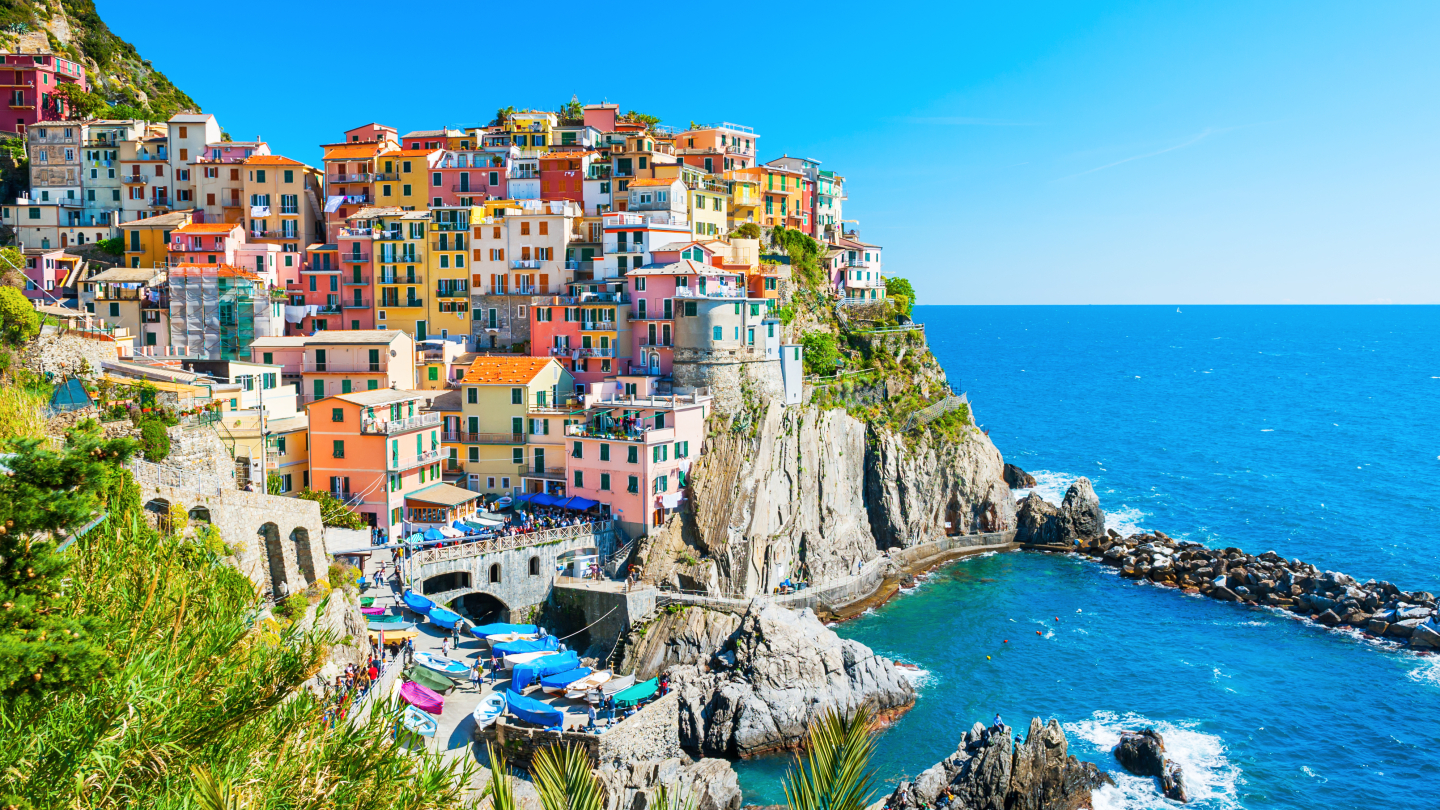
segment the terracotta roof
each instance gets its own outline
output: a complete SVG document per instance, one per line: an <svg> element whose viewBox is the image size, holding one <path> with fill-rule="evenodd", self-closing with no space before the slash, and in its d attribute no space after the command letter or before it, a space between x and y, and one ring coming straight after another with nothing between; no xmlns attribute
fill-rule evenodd
<svg viewBox="0 0 1440 810"><path fill-rule="evenodd" d="M655 186L669 186L679 181L679 178L643 178L634 180L629 183L629 188Z"/></svg>
<svg viewBox="0 0 1440 810"><path fill-rule="evenodd" d="M245 165L273 165L296 166L304 166L307 165L298 161L285 157L277 155L254 155L241 162Z"/></svg>
<svg viewBox="0 0 1440 810"><path fill-rule="evenodd" d="M365 143L338 145L326 148L324 159L345 159L366 158L374 156L380 151L382 145L376 141Z"/></svg>
<svg viewBox="0 0 1440 810"><path fill-rule="evenodd" d="M528 383L553 361L548 358L519 357L511 358L488 356L476 358L462 382L474 384L521 384Z"/></svg>
<svg viewBox="0 0 1440 810"><path fill-rule="evenodd" d="M198 223L192 222L174 231L177 233L187 234L194 233L227 233L238 228L243 229L243 223Z"/></svg>

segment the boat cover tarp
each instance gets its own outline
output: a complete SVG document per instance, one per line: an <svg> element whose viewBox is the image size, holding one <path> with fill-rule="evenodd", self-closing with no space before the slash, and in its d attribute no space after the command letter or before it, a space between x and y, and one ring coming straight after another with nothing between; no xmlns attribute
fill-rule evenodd
<svg viewBox="0 0 1440 810"><path fill-rule="evenodd" d="M616 706L627 706L634 705L654 695L658 690L658 678L653 678L647 681L637 684L614 695L613 699Z"/></svg>
<svg viewBox="0 0 1440 810"><path fill-rule="evenodd" d="M383 631L390 632L408 630L415 627L414 623L404 622L388 622L370 621L367 628L372 631Z"/></svg>
<svg viewBox="0 0 1440 810"><path fill-rule="evenodd" d="M564 725L564 713L560 710L552 707L540 701L520 695L512 689L506 689L506 708L519 719L548 728Z"/></svg>
<svg viewBox="0 0 1440 810"><path fill-rule="evenodd" d="M593 670L587 667L581 667L542 677L540 683L543 688L550 689L557 689L565 687L588 676Z"/></svg>
<svg viewBox="0 0 1440 810"><path fill-rule="evenodd" d="M417 682L405 682L400 689L400 696L408 703L428 712L438 714L442 712L444 701L441 695Z"/></svg>
<svg viewBox="0 0 1440 810"><path fill-rule="evenodd" d="M443 693L453 688L455 684L452 680L445 676L416 665L407 672L407 677L425 686L433 691Z"/></svg>
<svg viewBox="0 0 1440 810"><path fill-rule="evenodd" d="M576 668L579 663L577 654L573 651L544 656L526 664L517 664L512 670L511 689L522 690L539 682L541 678Z"/></svg>
<svg viewBox="0 0 1440 810"><path fill-rule="evenodd" d="M444 608L437 606L430 609L429 616L432 622L446 628L452 628L463 619L459 614Z"/></svg>
<svg viewBox="0 0 1440 810"><path fill-rule="evenodd" d="M546 636L545 638L530 640L520 640L500 643L493 645L492 649L496 655L502 655L548 651L554 651L558 649L558 640L553 636Z"/></svg>
<svg viewBox="0 0 1440 810"><path fill-rule="evenodd" d="M483 638L493 635L500 635L513 633L523 635L534 635L537 631L536 625L530 624L517 624L494 623L484 625L472 626L469 631L478 638Z"/></svg>
<svg viewBox="0 0 1440 810"><path fill-rule="evenodd" d="M402 600L407 607L416 612L424 614L428 614L435 605L433 601L421 595L407 589L402 595Z"/></svg>

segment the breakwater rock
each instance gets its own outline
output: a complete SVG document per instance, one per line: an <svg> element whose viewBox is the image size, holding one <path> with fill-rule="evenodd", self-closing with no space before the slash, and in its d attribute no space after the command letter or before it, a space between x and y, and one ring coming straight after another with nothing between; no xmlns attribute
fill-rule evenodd
<svg viewBox="0 0 1440 810"><path fill-rule="evenodd" d="M706 662L673 666L668 673L679 700L681 746L706 756L744 757L795 747L801 742L812 718L831 706L846 714L865 704L881 717L894 717L915 703L915 691L901 670L857 641L843 640L822 624L811 610L793 611L772 604L743 616L722 649L715 650Z"/></svg>
<svg viewBox="0 0 1440 810"><path fill-rule="evenodd" d="M1113 752L1120 764L1129 772L1138 776L1154 777L1160 780L1161 791L1166 797L1179 802L1188 802L1189 798L1185 786L1183 770L1180 765L1166 758L1163 737L1151 727L1138 732L1124 731L1119 742Z"/></svg>
<svg viewBox="0 0 1440 810"><path fill-rule="evenodd" d="M1068 743L1057 721L1052 719L1044 725L1038 717L1032 719L1025 741L1017 744L1009 727L987 728L978 722L967 732L954 754L920 774L913 782L901 782L884 806L898 810L917 810L934 806L937 799L948 792L953 798L950 806L970 810L1069 810L1092 807L1091 791L1114 782L1094 764L1083 762L1068 753Z"/></svg>
<svg viewBox="0 0 1440 810"><path fill-rule="evenodd" d="M1105 517L1089 478L1081 477L1070 486L1061 505L1057 507L1044 500L1039 494L1032 491L1018 506L1016 542L1024 544L1049 545L1066 545L1078 538L1086 538L1105 535Z"/></svg>
<svg viewBox="0 0 1440 810"><path fill-rule="evenodd" d="M1297 559L1287 560L1271 550L1256 556L1237 548L1212 549L1195 542L1178 541L1159 532L1126 537L1106 536L1080 540L1073 549L1119 569L1122 576L1151 581L1223 601L1283 609L1329 627L1347 626L1401 643L1417 651L1440 650L1440 622L1437 618L1435 594L1422 591L1404 591L1389 582L1370 580L1363 583L1343 573L1321 570Z"/></svg>
<svg viewBox="0 0 1440 810"><path fill-rule="evenodd" d="M1034 477L1016 465L1005 463L1003 469L1003 477L1006 484L1012 489L1026 489L1035 487L1038 483Z"/></svg>

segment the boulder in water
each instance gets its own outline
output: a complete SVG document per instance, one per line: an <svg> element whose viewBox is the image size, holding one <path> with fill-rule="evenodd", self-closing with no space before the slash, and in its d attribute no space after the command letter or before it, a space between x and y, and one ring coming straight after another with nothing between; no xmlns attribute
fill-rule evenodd
<svg viewBox="0 0 1440 810"><path fill-rule="evenodd" d="M1035 487L1037 483L1035 478L1022 469L1015 465L1006 463L1003 468L1003 478L1006 484L1013 489L1026 489Z"/></svg>
<svg viewBox="0 0 1440 810"><path fill-rule="evenodd" d="M1031 492L1021 503L1017 515L1017 529L1015 541L1024 544L1057 545L1068 544L1074 533L1065 515L1056 507L1043 499L1036 492Z"/></svg>
<svg viewBox="0 0 1440 810"><path fill-rule="evenodd" d="M1125 731L1113 752L1120 764L1129 772L1138 776L1163 777L1165 770L1164 742L1160 734L1150 727L1138 732Z"/></svg>
<svg viewBox="0 0 1440 810"><path fill-rule="evenodd" d="M1083 538L1101 536L1105 534L1105 517L1091 483L1088 478L1082 477L1071 485L1067 492L1061 507L1061 511L1067 519L1075 536Z"/></svg>

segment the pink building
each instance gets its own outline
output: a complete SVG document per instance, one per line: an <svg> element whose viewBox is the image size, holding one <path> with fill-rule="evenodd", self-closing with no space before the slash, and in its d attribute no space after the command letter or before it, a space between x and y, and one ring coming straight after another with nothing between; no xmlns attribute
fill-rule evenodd
<svg viewBox="0 0 1440 810"><path fill-rule="evenodd" d="M715 265L724 260L703 243L682 243L678 246L667 245L655 250L656 263L631 270L626 278L630 286L631 368L634 373L652 376L670 376L672 368L675 324L673 319L682 314L687 300L693 305L698 298L724 297L728 298L744 298L744 275Z"/></svg>
<svg viewBox="0 0 1440 810"><path fill-rule="evenodd" d="M633 536L644 535L652 528L660 526L679 507L691 463L698 456L705 433L705 420L712 406L708 394L658 395L654 377L620 375L594 385L584 399L584 421L566 426L566 494L596 500Z"/></svg>
<svg viewBox="0 0 1440 810"><path fill-rule="evenodd" d="M81 257L68 254L59 248L28 248L23 250L25 263L24 274L26 281L24 293L28 299L45 304L59 304L67 293L64 286L66 279L74 270ZM69 290L67 295L74 297L74 290Z"/></svg>
<svg viewBox="0 0 1440 810"><path fill-rule="evenodd" d="M171 266L180 264L241 265L237 260L237 249L245 242L244 227L242 223L206 223L193 222L171 232L168 257Z"/></svg>
<svg viewBox="0 0 1440 810"><path fill-rule="evenodd" d="M510 159L509 150L497 152L476 149L471 151L447 151L441 159L438 165L431 169L432 173L441 175L441 183L437 186L432 182L430 192L432 198L439 197L442 206L459 206L474 205L489 199L505 199Z"/></svg>
<svg viewBox="0 0 1440 810"><path fill-rule="evenodd" d="M617 281L569 284L565 295L539 299L530 306L530 355L537 357L552 357L573 375L577 384L583 387L629 371L629 341L620 341L627 323L625 281Z"/></svg>
<svg viewBox="0 0 1440 810"><path fill-rule="evenodd" d="M90 90L84 66L56 55L45 53L2 53L0 57L0 82L9 94L8 105L0 115L0 129L23 134L27 127L41 121L59 121L68 117L64 102L55 95L56 88L63 84L78 84L82 90Z"/></svg>

